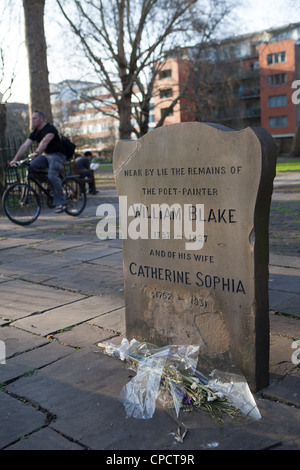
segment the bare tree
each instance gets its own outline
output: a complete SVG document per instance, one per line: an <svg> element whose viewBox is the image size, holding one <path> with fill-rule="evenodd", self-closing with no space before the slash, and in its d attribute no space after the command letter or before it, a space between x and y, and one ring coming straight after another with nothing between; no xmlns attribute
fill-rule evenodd
<svg viewBox="0 0 300 470"><path fill-rule="evenodd" d="M229 0L83 0L56 0L62 12L83 48L85 53L98 75L100 84L106 88L113 99L119 120L119 138L128 139L134 131L138 136L147 132L150 104L155 78L159 72L166 57L166 51L188 42L207 40L223 18L230 10L228 6ZM132 99L136 89L137 98L136 117L137 127L132 124ZM179 97L175 97L170 106L170 110L174 107ZM162 125L166 112L158 125ZM191 86L187 83L186 87Z"/></svg>
<svg viewBox="0 0 300 470"><path fill-rule="evenodd" d="M52 122L52 113L51 109L49 85L47 58L47 51L44 27L44 18L45 0L23 0L23 4L25 23L25 36L28 56L30 87L30 99L29 108L30 120L32 112L36 109L42 109L48 122Z"/></svg>
<svg viewBox="0 0 300 470"><path fill-rule="evenodd" d="M5 62L3 49L0 46L0 84L1 88L0 95L0 139L4 138L6 127L6 101L10 98L11 94L11 90L15 77L14 70L12 73L8 83L4 85L5 73Z"/></svg>

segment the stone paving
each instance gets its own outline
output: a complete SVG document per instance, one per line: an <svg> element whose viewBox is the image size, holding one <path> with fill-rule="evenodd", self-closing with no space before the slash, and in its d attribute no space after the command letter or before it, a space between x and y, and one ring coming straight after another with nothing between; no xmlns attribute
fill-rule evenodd
<svg viewBox="0 0 300 470"><path fill-rule="evenodd" d="M6 346L6 364L0 364L0 449L9 450L154 450L174 453L210 449L212 443L219 449L300 449L300 368L292 360L293 342L300 339L300 252L294 252L287 256L270 251L270 385L255 396L262 418L258 421L248 418L219 426L205 413L182 414L178 423L171 414L158 405L153 418L149 420L126 419L124 407L118 399L121 389L129 380L130 372L122 362L106 356L96 344L108 340L118 344L125 335L122 258L122 247L120 240L100 241L95 235L97 204L110 201L117 204L115 190L107 189L90 198L86 210L76 220L64 214L57 215L45 210L38 220L28 228L14 225L0 213L0 339ZM296 183L286 182L276 184L273 201L299 201L299 191L284 192L280 190L298 183L296 177ZM174 433L178 425L189 428L183 444L174 440Z"/></svg>

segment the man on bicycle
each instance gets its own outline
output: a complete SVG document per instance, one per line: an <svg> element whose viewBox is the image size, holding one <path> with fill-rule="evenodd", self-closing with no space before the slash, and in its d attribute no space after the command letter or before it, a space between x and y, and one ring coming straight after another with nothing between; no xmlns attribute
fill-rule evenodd
<svg viewBox="0 0 300 470"><path fill-rule="evenodd" d="M52 125L46 122L43 111L37 110L32 114L32 120L33 130L26 141L21 146L13 159L10 163L11 166L20 158L23 156L35 140L38 144L36 152L30 155L33 159L29 167L29 171L38 172L42 171L48 168L48 178L53 187L54 193L53 201L56 207L55 212L60 213L64 211L66 202L62 188L62 183L59 174L60 171L66 161L66 157L63 153L63 147L57 129Z"/></svg>

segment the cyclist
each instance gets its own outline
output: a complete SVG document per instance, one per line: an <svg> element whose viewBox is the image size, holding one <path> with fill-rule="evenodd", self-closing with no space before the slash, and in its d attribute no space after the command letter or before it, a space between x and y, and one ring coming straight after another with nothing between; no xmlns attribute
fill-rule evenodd
<svg viewBox="0 0 300 470"><path fill-rule="evenodd" d="M35 140L38 144L38 147L36 148L36 152L30 155L33 159L29 167L29 171L39 172L48 168L48 178L53 187L54 193L53 198L54 204L56 207L55 212L60 213L64 211L66 202L62 188L62 183L59 174L60 171L66 161L66 156L64 155L60 137L56 128L45 121L45 117L43 112L39 110L35 110L32 116L32 122L33 130L27 139L20 147L12 161L8 164L13 165L17 160L23 156Z"/></svg>

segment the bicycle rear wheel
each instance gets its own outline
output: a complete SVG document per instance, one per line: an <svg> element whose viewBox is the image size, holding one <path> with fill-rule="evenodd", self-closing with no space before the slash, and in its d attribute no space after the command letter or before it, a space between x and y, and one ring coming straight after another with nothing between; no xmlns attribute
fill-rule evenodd
<svg viewBox="0 0 300 470"><path fill-rule="evenodd" d="M3 210L7 216L13 223L24 226L33 223L39 216L41 209L41 205L39 197L35 190L27 185L20 183L16 183L7 188L3 195L2 202Z"/></svg>
<svg viewBox="0 0 300 470"><path fill-rule="evenodd" d="M62 186L65 195L66 201L66 207L65 212L72 216L78 216L84 209L86 205L86 193L84 188L82 184L75 178L68 178L63 181Z"/></svg>

